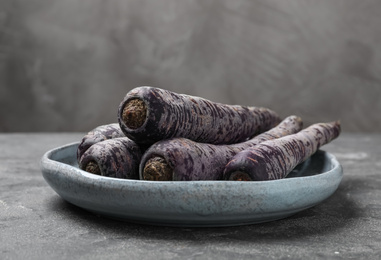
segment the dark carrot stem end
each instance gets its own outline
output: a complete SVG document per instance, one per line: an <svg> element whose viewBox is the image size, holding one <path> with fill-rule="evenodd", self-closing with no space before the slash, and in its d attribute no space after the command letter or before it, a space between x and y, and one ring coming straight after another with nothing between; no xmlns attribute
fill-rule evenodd
<svg viewBox="0 0 381 260"><path fill-rule="evenodd" d="M237 172L234 172L230 175L229 180L238 181L252 181L252 178L247 173L239 171L235 171Z"/></svg>
<svg viewBox="0 0 381 260"><path fill-rule="evenodd" d="M93 174L100 175L101 175L101 171L98 165L95 161L91 161L86 165L85 170L85 171Z"/></svg>
<svg viewBox="0 0 381 260"><path fill-rule="evenodd" d="M168 164L163 157L153 157L147 161L143 170L143 179L145 180L158 181L171 181L172 179L173 174L173 170Z"/></svg>
<svg viewBox="0 0 381 260"><path fill-rule="evenodd" d="M122 116L123 121L128 128L132 129L136 129L142 126L146 120L147 113L147 109L146 105L144 101L140 99L130 99L125 105L123 109Z"/></svg>

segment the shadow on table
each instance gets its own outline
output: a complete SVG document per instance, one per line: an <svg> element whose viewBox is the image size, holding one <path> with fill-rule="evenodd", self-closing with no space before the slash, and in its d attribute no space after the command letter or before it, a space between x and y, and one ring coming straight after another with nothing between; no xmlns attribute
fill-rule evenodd
<svg viewBox="0 0 381 260"><path fill-rule="evenodd" d="M366 185L366 180L362 179L346 179L344 178L337 191L328 199L315 207L305 210L285 219L259 224L229 227L212 227L194 228L155 226L131 223L109 219L104 217L98 216L66 202L58 197L51 201L49 210L57 211L70 221L82 224L92 229L102 229L102 233L109 237L128 238L132 237L141 239L174 240L179 241L186 240L198 242L231 240L240 241L279 241L306 237L318 235L325 235L351 225L359 217L364 213L348 195L351 191L351 187L360 188Z"/></svg>

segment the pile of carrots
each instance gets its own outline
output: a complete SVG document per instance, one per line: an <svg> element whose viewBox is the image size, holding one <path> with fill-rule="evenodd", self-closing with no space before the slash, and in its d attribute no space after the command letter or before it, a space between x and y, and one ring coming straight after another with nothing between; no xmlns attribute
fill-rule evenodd
<svg viewBox="0 0 381 260"><path fill-rule="evenodd" d="M281 119L277 113L268 108L221 104L199 97L175 93L171 91L152 87L138 87L128 92L118 107L118 123L98 126L83 137L77 149L77 157L79 168L93 174L116 178L161 181L229 180L234 181L261 181L285 178L296 166L309 158L323 145L329 143L340 135L341 130L340 121L313 124L305 129L301 118L294 115Z"/></svg>

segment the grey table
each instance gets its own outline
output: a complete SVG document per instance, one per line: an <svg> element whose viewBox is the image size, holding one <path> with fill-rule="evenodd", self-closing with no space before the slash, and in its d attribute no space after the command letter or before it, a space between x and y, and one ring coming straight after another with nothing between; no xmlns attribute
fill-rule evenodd
<svg viewBox="0 0 381 260"><path fill-rule="evenodd" d="M39 160L46 151L61 145L81 140L83 133L55 133L17 134L0 134L0 259L193 259L381 259L381 134L350 134L344 133L332 143L322 148L336 155L344 170L344 177L337 191L328 199L322 203L286 219L260 224L235 227L205 228L181 228L149 226L116 221L95 215L66 202L57 195L44 180L40 172Z"/></svg>

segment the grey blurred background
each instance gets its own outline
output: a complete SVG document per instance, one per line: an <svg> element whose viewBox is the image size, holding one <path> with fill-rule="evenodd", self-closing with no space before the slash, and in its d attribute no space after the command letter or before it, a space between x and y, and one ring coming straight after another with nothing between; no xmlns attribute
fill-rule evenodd
<svg viewBox="0 0 381 260"><path fill-rule="evenodd" d="M101 124L116 122L117 107L125 94L132 88L143 85L150 85L188 94L204 97L217 102L270 107L283 117L293 114L301 116L307 125L317 122L341 119L343 131L381 131L381 0L277 0L194 0L190 1L166 0L0 0L0 132L49 131L87 131Z"/></svg>

